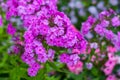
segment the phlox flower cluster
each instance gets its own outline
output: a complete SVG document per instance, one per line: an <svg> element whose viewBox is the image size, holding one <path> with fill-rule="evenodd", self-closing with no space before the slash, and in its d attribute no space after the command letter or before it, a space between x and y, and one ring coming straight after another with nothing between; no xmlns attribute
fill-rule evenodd
<svg viewBox="0 0 120 80"><path fill-rule="evenodd" d="M97 37L97 41L93 42L92 42L93 39L91 38L90 40L89 38L87 39L92 41L89 43L91 49L95 49L94 53L96 54L94 55L92 55L91 58L91 62L98 64L100 64L97 62L103 61L107 56L107 59L104 64L101 68L101 70L106 74L104 75L109 76L105 79L108 80L116 80L116 75L113 75L113 71L116 65L119 64L119 56L114 53L118 52L120 49L120 45L119 47L120 41L120 31L119 33L120 20L119 16L111 9L103 11L97 16L100 18L95 18L92 16L88 17L88 19L84 22L82 23L81 34L85 36L91 33L96 39ZM103 51L102 47L106 45L106 49L105 46ZM110 43L105 42L107 43L104 42L105 40L109 42ZM115 29L116 31L116 32L114 31ZM94 35L95 34L97 35ZM112 46L109 46L110 45Z"/></svg>
<svg viewBox="0 0 120 80"><path fill-rule="evenodd" d="M7 9L8 9L6 12L6 19L10 21L11 17L20 17L21 21L22 20L25 31L23 37L24 37L24 41L22 47L24 47L24 52L21 57L24 62L29 65L28 72L29 75L31 76L35 76L41 67L40 66L41 63L45 63L48 60L52 61L54 58L55 50L51 48L45 49L48 47L56 47L68 49L77 49L81 52L85 51L87 45L87 41L84 38L72 25L69 19L64 13L57 10L57 5L56 7L57 1L58 0L25 0L27 1L21 0L8 0L6 1ZM60 55L60 62L66 63L68 65L76 65L80 59L79 58L78 53L70 54L69 56L66 52L65 54ZM7 30L8 34L9 34L13 36L15 35L16 29L12 26L11 22L8 26ZM68 58L67 62L66 59L64 57Z"/></svg>
<svg viewBox="0 0 120 80"><path fill-rule="evenodd" d="M120 50L120 36L119 38L120 33L118 30L117 34L115 33L111 30L109 29L114 28L115 29L119 27L120 25L120 21L119 16L117 16L115 12L111 9L110 10L101 12L99 15L99 18L97 19L93 17L90 16L86 22L82 23L81 33L84 35L86 35L88 33L93 31L97 33L100 37L104 37L114 45L117 50Z"/></svg>
<svg viewBox="0 0 120 80"><path fill-rule="evenodd" d="M108 46L108 49L107 47L108 50L107 49L108 54L107 53L108 59L105 63L103 69L102 69L106 76L107 75L111 75L114 68L117 63L118 65L117 61L117 57L115 56L116 48L112 47L113 46Z"/></svg>

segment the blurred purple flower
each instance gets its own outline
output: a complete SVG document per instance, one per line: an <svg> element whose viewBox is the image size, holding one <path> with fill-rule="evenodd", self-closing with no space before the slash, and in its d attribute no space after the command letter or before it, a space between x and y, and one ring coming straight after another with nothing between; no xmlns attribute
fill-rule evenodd
<svg viewBox="0 0 120 80"><path fill-rule="evenodd" d="M16 29L11 25L13 24L9 23L7 29L7 33L13 36L16 32Z"/></svg>

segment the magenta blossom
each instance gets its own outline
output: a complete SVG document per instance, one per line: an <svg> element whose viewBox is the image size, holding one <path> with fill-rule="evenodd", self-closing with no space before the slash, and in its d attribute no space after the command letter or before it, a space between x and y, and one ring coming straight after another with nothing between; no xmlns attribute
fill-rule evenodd
<svg viewBox="0 0 120 80"><path fill-rule="evenodd" d="M1 14L0 17L0 28L3 24L3 22Z"/></svg>
<svg viewBox="0 0 120 80"><path fill-rule="evenodd" d="M16 32L16 29L11 25L13 24L9 23L7 29L7 33L13 36Z"/></svg>

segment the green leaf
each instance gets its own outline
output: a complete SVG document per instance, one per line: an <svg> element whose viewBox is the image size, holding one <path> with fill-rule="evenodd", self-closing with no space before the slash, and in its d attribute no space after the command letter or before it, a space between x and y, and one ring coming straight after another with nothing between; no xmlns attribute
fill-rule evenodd
<svg viewBox="0 0 120 80"><path fill-rule="evenodd" d="M92 80L99 80L99 78L95 78Z"/></svg>
<svg viewBox="0 0 120 80"><path fill-rule="evenodd" d="M120 51L116 52L115 54L120 56Z"/></svg>
<svg viewBox="0 0 120 80"><path fill-rule="evenodd" d="M52 77L46 76L45 80L60 80L60 77L50 76Z"/></svg>
<svg viewBox="0 0 120 80"><path fill-rule="evenodd" d="M91 73L95 76L99 76L98 71L94 66L91 71Z"/></svg>
<svg viewBox="0 0 120 80"><path fill-rule="evenodd" d="M0 80L10 80L7 78L0 78Z"/></svg>
<svg viewBox="0 0 120 80"><path fill-rule="evenodd" d="M55 66L57 65L52 62L48 62L48 63L50 66L51 67L55 70L58 71L60 71L59 67Z"/></svg>
<svg viewBox="0 0 120 80"><path fill-rule="evenodd" d="M14 69L10 71L10 80L20 80L20 76L16 74L19 74L15 72L18 72L18 70L19 69L15 68Z"/></svg>
<svg viewBox="0 0 120 80"><path fill-rule="evenodd" d="M19 79L27 77L26 74L26 69L18 67L16 67L14 68L10 71L10 80L21 80Z"/></svg>
<svg viewBox="0 0 120 80"><path fill-rule="evenodd" d="M4 33L3 32L3 28L1 26L0 28L0 34Z"/></svg>
<svg viewBox="0 0 120 80"><path fill-rule="evenodd" d="M86 75L85 72L81 72L81 73L77 75L73 73L69 73L69 77L72 78L74 79L72 80L87 80L85 79Z"/></svg>
<svg viewBox="0 0 120 80"><path fill-rule="evenodd" d="M4 53L3 56L1 64L0 62L0 67L3 67L6 63L7 58L8 60L8 54Z"/></svg>

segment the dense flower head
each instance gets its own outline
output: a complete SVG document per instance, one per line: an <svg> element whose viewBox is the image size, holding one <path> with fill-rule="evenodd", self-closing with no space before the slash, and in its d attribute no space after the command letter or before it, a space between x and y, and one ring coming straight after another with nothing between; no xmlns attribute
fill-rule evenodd
<svg viewBox="0 0 120 80"><path fill-rule="evenodd" d="M7 4L9 9L8 8L7 14L8 12L7 16L8 14L7 18L8 20L11 16L15 16L19 15L22 17L20 18L32 15L35 15L37 11L38 13L41 8L48 8L52 10L56 10L58 8L56 6L57 0L52 0L54 1L50 0L45 0L47 1L41 0L35 0L29 1L17 0L13 0L9 1L9 0L5 3Z"/></svg>
<svg viewBox="0 0 120 80"><path fill-rule="evenodd" d="M36 68L32 67L35 63L39 62L40 63L46 63L48 60L53 61L56 50L50 48L48 49L44 46L45 44L50 47L56 47L68 49L77 49L81 53L85 51L87 46L87 42L84 38L83 35L80 34L78 30L73 27L69 18L64 13L57 10L57 0L25 0L27 1L19 0L10 0L12 1L7 0L6 3L7 4L6 19L9 20L13 17L20 17L21 21L22 20L25 31L23 36L24 38L24 51L21 57L24 62L30 66L28 70L28 74L31 76L35 76L36 75L38 70L33 70ZM73 53L75 54L68 55L68 53L64 53L66 54L60 55L60 61L63 63L65 63L70 66L74 65L78 64L77 63L80 59L78 55L78 53ZM16 31L17 30L13 28L12 24L10 24L9 23L7 32L12 35L14 35ZM95 19L91 17L90 16L88 21L91 26L95 21Z"/></svg>
<svg viewBox="0 0 120 80"><path fill-rule="evenodd" d="M108 46L107 49L107 50L109 53L113 53L117 52L116 48L112 46Z"/></svg>
<svg viewBox="0 0 120 80"><path fill-rule="evenodd" d="M19 0L16 6L20 7L20 9L20 10L17 10L18 11L18 15L23 19L24 25L24 26L28 27L27 31L25 32L31 32L32 35L33 33L33 37L36 36L40 35L45 36L46 42L51 46L66 47L64 48L72 47L78 42L77 35L70 27L71 25L71 23L68 17L62 12L57 11L56 8L55 8L51 8L50 5L54 4L55 7L56 7L56 1L52 2L49 0L45 1L41 0L40 2L42 3L36 2L36 0L34 0L34 1L29 3L31 3L31 5L27 5L27 1L26 3L24 2L26 4L19 4ZM27 13L19 15L19 12L21 9L21 6L25 8L28 6L27 10L31 10L27 12L31 12L32 13ZM39 5L41 5L39 10L34 11L32 10L37 8L32 7L30 6L34 5L34 2L35 1L35 3ZM36 14L37 13L40 15L36 16ZM11 4L13 3L12 1ZM30 41L32 38L31 36L31 38ZM70 43L72 44L67 44ZM64 42L64 46L63 44ZM50 4L47 4L48 3Z"/></svg>

